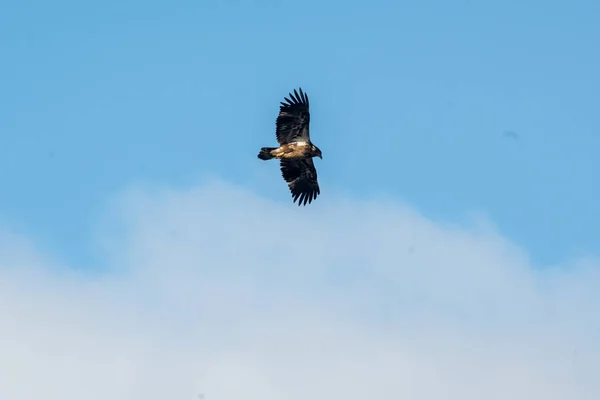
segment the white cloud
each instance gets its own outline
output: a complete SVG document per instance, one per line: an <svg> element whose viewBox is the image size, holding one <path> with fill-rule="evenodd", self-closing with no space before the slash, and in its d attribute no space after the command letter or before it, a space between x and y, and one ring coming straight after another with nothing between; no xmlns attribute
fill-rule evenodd
<svg viewBox="0 0 600 400"><path fill-rule="evenodd" d="M99 242L109 250L107 272L97 275L67 269L37 251L28 241L6 233L0 235L0 399L94 400L98 399L193 400L202 392L207 400L332 399L512 399L600 399L600 386L595 373L600 367L600 321L596 311L600 305L600 264L594 259L554 269L532 269L525 252L495 232L489 223L477 217L471 226L448 226L429 221L405 206L390 201L356 202L325 196L307 208L271 202L245 190L213 181L191 191L141 190L128 193L116 205Z"/></svg>

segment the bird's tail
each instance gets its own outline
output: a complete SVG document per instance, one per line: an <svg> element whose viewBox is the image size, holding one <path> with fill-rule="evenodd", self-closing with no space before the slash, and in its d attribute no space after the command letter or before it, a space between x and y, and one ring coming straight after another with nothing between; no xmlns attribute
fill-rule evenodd
<svg viewBox="0 0 600 400"><path fill-rule="evenodd" d="M274 147L263 147L258 154L258 158L264 160L269 160L276 157L273 155L272 155L271 151L278 149Z"/></svg>

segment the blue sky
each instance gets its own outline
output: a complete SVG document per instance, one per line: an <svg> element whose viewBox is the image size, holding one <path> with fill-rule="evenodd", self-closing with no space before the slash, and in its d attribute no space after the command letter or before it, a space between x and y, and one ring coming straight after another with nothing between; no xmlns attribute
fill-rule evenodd
<svg viewBox="0 0 600 400"><path fill-rule="evenodd" d="M207 400L436 399L600 399L600 354L600 267L599 138L600 2L484 1L356 2L194 1L178 2L106 1L98 4L61 0L12 2L0 6L0 182L0 344L0 398L62 400L136 398L147 400L192 399L202 392ZM316 159L322 195L304 209L293 204L276 162L263 162L255 157L262 146L275 145L275 120L280 100L300 85L311 99L313 141L323 150L323 160ZM294 229L286 231L280 226L291 221Z"/></svg>
<svg viewBox="0 0 600 400"><path fill-rule="evenodd" d="M46 250L79 265L101 264L89 239L113 197L138 182L177 187L191 186L208 175L261 191L266 197L292 204L275 163L263 164L255 157L259 147L275 143L274 123L279 101L293 89L301 85L311 98L313 139L325 156L316 162L323 192L317 202L327 204L330 193L342 193L354 199L391 197L406 201L434 220L461 221L472 211L486 213L503 233L528 250L536 265L546 265L587 253L600 254L600 212L597 150L600 146L600 115L597 110L600 90L599 3L595 1L474 2L470 1L368 2L183 1L177 2L107 1L95 4L61 0L52 2L33 1L4 3L0 17L0 46L2 50L0 104L0 182L0 223L36 238ZM502 136L505 131L517 132L518 141Z"/></svg>

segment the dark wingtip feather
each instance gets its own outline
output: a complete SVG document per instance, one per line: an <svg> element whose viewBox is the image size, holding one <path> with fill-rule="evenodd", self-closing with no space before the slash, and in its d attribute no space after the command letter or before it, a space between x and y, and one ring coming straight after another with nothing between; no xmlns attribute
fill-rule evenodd
<svg viewBox="0 0 600 400"><path fill-rule="evenodd" d="M311 204L313 200L315 200L320 193L320 190L317 189L316 191L304 192L297 192L293 193L292 198L293 196L293 203L295 203L299 206L306 206L307 204Z"/></svg>
<svg viewBox="0 0 600 400"><path fill-rule="evenodd" d="M283 98L288 103L280 102L281 108L286 108L291 106L295 104L306 104L308 107L308 98L307 94L303 91L300 86L299 89L295 89L287 95L289 96Z"/></svg>
<svg viewBox="0 0 600 400"><path fill-rule="evenodd" d="M303 99L307 106L308 108L309 104L308 95L301 90L301 94L303 95Z"/></svg>
<svg viewBox="0 0 600 400"><path fill-rule="evenodd" d="M301 87L299 87L300 97L304 103L308 104L307 97L307 96L303 91Z"/></svg>

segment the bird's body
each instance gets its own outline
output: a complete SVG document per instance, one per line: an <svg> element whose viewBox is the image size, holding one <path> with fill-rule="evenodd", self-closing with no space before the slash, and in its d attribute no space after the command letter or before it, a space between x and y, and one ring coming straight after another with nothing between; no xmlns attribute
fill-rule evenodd
<svg viewBox="0 0 600 400"><path fill-rule="evenodd" d="M259 154L259 158L266 160L274 158L283 159L287 159L291 160L296 159L301 159L314 156L314 151L309 143L305 142L295 142L293 143L283 144L279 147L275 148L266 147L262 148Z"/></svg>
<svg viewBox="0 0 600 400"><path fill-rule="evenodd" d="M309 129L310 118L308 96L299 88L299 93L295 90L290 96L292 100L285 98L287 103L281 102L280 110L276 122L276 137L280 147L262 147L257 157L263 160L279 159L282 176L288 184L294 202L299 199L298 205L310 203L320 194L320 190L317 179L317 175L312 158L317 157L322 158L321 150L311 143Z"/></svg>

